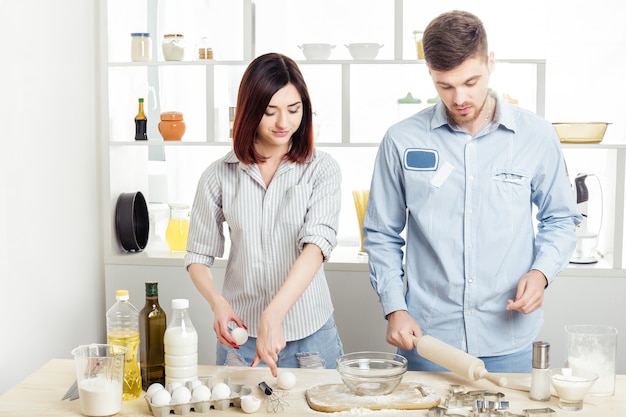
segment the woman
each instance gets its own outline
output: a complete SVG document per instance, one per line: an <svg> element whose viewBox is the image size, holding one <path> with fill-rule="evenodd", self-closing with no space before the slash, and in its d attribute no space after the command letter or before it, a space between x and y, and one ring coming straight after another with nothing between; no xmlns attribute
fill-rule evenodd
<svg viewBox="0 0 626 417"><path fill-rule="evenodd" d="M322 266L335 246L341 198L340 191L341 174L338 164L329 155L314 149L311 102L304 79L295 62L284 55L270 53L256 58L247 68L240 84L233 130L233 150L209 166L200 178L193 206L185 262L193 283L214 311L214 330L218 339L217 364L257 366L262 360L270 369L273 376L277 376L277 367L335 367L335 358L344 352L334 322L331 298ZM224 247L223 222L228 224L231 243L222 294L216 289L210 269L215 257L223 257ZM248 329L250 339L239 347L228 330L234 324Z"/></svg>

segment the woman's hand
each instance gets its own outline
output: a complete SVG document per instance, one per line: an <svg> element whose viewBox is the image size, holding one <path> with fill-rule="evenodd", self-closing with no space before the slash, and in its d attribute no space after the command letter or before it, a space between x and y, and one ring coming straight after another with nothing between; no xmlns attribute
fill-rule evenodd
<svg viewBox="0 0 626 417"><path fill-rule="evenodd" d="M220 344L238 349L238 345L231 335L228 325L230 322L234 322L239 327L246 329L246 327L241 319L234 311L228 302L222 298L221 300L217 301L212 305L214 316L214 322L213 326L217 339Z"/></svg>
<svg viewBox="0 0 626 417"><path fill-rule="evenodd" d="M257 365L262 361L267 365L274 377L277 377L278 370L277 368L278 356L280 352L286 345L284 334L282 327L282 320L271 318L271 313L267 309L262 315L259 326L259 333L256 342L256 354L251 366L253 367Z"/></svg>

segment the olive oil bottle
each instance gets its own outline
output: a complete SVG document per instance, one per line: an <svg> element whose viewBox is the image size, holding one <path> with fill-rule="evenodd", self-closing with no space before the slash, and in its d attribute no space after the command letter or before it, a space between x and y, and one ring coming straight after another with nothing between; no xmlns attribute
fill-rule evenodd
<svg viewBox="0 0 626 417"><path fill-rule="evenodd" d="M140 344L140 361L142 386L145 391L152 383L160 383L165 386L164 336L166 328L166 314L159 304L158 295L158 282L146 282L145 286L146 302L139 314Z"/></svg>

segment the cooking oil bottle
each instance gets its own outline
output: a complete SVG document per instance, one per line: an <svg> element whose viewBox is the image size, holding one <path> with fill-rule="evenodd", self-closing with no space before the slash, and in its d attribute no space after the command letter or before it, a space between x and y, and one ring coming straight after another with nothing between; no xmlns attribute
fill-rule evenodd
<svg viewBox="0 0 626 417"><path fill-rule="evenodd" d="M140 357L142 388L147 391L148 387L154 383L165 384L164 337L167 323L166 312L160 307L158 296L158 282L145 282L145 288L146 300L144 306L140 312Z"/></svg>
<svg viewBox="0 0 626 417"><path fill-rule="evenodd" d="M116 303L106 312L107 326L107 343L126 347L127 351L125 355L124 369L123 400L132 400L137 398L142 394L142 389L140 369L138 359L138 350L140 341L139 322L139 312L129 301L129 292L126 290L116 290Z"/></svg>

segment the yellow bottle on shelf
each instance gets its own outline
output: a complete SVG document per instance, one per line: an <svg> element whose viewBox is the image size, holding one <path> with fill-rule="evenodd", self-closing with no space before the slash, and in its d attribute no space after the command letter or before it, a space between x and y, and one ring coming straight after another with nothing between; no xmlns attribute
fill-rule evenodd
<svg viewBox="0 0 626 417"><path fill-rule="evenodd" d="M107 330L107 343L126 347L127 351L125 355L124 370L123 395L123 400L132 400L138 398L142 392L142 387L140 370L138 358L138 352L140 340L139 325L139 312L129 301L129 294L127 290L116 290L116 303L106 312Z"/></svg>

